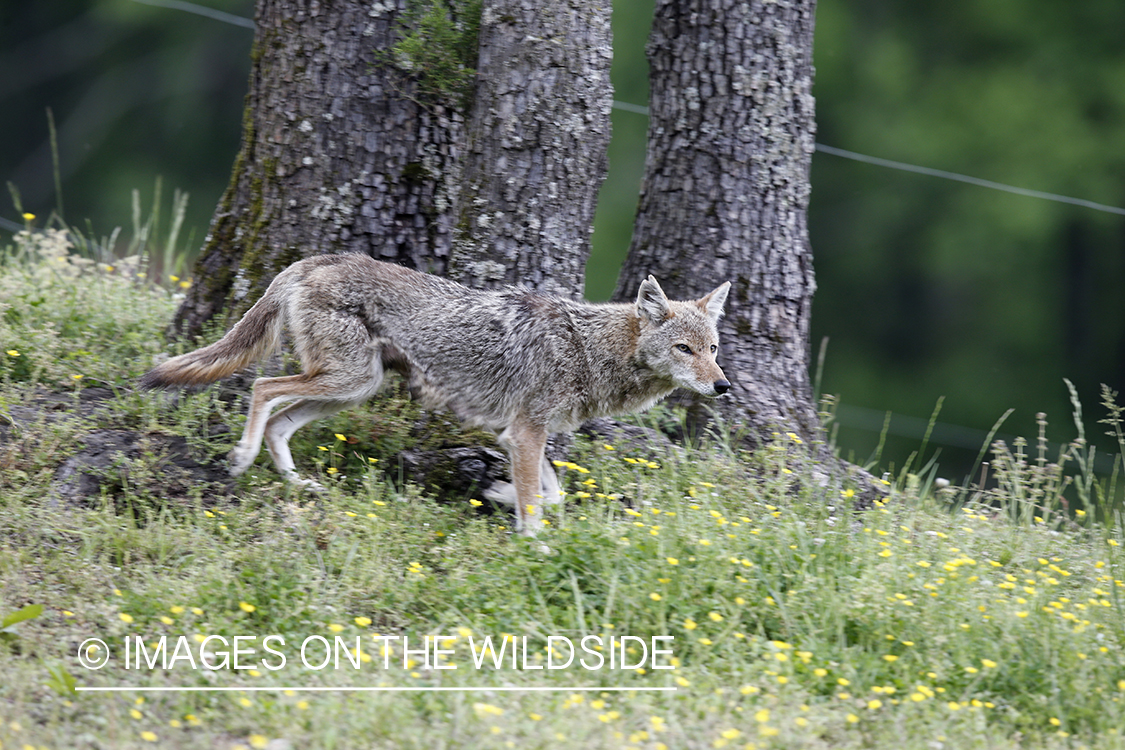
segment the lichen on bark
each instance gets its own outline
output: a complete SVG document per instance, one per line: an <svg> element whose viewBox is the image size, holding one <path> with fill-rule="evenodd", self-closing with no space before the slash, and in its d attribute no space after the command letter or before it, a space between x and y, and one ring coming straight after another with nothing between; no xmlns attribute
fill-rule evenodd
<svg viewBox="0 0 1125 750"><path fill-rule="evenodd" d="M396 23L404 11L403 1L322 3L309 0L259 0L256 15L256 36L242 143L227 192L216 211L195 274L197 281L176 316L175 329L192 335L224 307L229 317L240 315L263 291L274 275L298 257L330 252L359 252L424 270L444 272L452 242L450 207L456 203L456 163L460 155L463 122L453 107L423 106L413 94L413 83L376 54L395 43Z"/></svg>
<svg viewBox="0 0 1125 750"><path fill-rule="evenodd" d="M420 92L419 77L399 68L391 59L410 27L408 0L258 0L253 60L242 140L228 189L218 207L195 271L196 282L176 316L174 330L192 335L224 308L229 318L239 316L265 289L272 277L299 256L352 251L483 286L496 281L519 282L573 296L580 292L597 191L604 173L609 127L609 8L607 0L573 0L541 7L532 0L483 0L477 65L470 67L475 0L409 0L419 16L442 28L441 17L453 24L457 66L476 69L471 104Z"/></svg>

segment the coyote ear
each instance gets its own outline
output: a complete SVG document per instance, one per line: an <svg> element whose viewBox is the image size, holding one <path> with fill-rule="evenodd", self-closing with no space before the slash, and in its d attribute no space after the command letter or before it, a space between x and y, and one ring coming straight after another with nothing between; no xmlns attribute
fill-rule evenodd
<svg viewBox="0 0 1125 750"><path fill-rule="evenodd" d="M636 303L637 313L641 318L646 318L656 325L663 323L671 315L669 301L655 278L651 275L640 284Z"/></svg>
<svg viewBox="0 0 1125 750"><path fill-rule="evenodd" d="M723 309L731 284L727 281L696 302L713 322L717 322L718 318L724 313Z"/></svg>

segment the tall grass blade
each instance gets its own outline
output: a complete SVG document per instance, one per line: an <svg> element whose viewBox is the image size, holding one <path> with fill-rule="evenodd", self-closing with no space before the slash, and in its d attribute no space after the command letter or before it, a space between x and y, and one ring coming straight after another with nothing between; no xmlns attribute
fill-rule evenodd
<svg viewBox="0 0 1125 750"><path fill-rule="evenodd" d="M992 444L996 434L1007 419L1015 410L1010 407L994 424L988 433L964 482L964 487L968 490L973 478L982 464L983 459ZM983 478L982 485L981 489L983 489Z"/></svg>
<svg viewBox="0 0 1125 750"><path fill-rule="evenodd" d="M60 158L59 153L56 127L52 109L49 106L46 110L48 120L50 145L52 157L52 166L54 183L56 195L56 209L58 218L62 220L64 216L63 195L61 180Z"/></svg>

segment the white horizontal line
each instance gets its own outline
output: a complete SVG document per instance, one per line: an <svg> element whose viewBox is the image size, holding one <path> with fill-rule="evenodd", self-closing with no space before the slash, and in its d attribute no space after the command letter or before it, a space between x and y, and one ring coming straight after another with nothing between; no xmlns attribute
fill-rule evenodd
<svg viewBox="0 0 1125 750"><path fill-rule="evenodd" d="M134 0L143 4L180 10L207 17L234 25L255 29L255 23L253 19L235 15L219 10L180 0Z"/></svg>
<svg viewBox="0 0 1125 750"><path fill-rule="evenodd" d="M871 156L829 146L815 142L815 149L819 152L870 164L940 178L956 181L1024 196L1059 202L1115 214L1125 215L1125 208L1117 207L1062 195L1018 187L966 175ZM650 115L649 107L613 100L612 108L648 116ZM160 0L136 0L140 2L152 2Z"/></svg>
<svg viewBox="0 0 1125 750"><path fill-rule="evenodd" d="M1125 209L1095 202L1046 192L1018 187L966 175L871 156L816 143L815 148L819 152L883 167L951 180L1007 192L1023 196L1054 201L1125 216Z"/></svg>
<svg viewBox="0 0 1125 750"><path fill-rule="evenodd" d="M230 687L194 686L172 687L115 686L103 687L89 687L77 686L75 691L106 692L280 692L286 691L323 692L457 692L484 691L511 692L537 691L541 692L640 691L677 691L677 687L608 687L590 686L568 687L510 687L367 687L266 687L260 686Z"/></svg>

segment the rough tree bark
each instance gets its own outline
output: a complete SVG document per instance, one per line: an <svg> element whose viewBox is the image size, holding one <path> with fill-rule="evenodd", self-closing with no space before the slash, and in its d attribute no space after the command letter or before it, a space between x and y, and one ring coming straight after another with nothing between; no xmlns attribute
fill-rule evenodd
<svg viewBox="0 0 1125 750"><path fill-rule="evenodd" d="M609 3L496 0L483 6L477 88L467 127L459 228L450 264L450 276L473 286L486 287L515 283L577 299L581 297L598 190L605 176L612 98L609 69L612 58Z"/></svg>
<svg viewBox="0 0 1125 750"><path fill-rule="evenodd" d="M394 3L318 2L307 0L259 0L242 142L229 185L218 206L194 274L195 282L174 321L174 328L192 334L227 306L231 315L243 313L279 270L296 260L316 253L355 251L428 270L443 271L453 238L448 210L441 210L451 190L450 177L461 126L457 113L446 107L424 107L395 85L399 77L377 52L393 43L395 20L402 9Z"/></svg>
<svg viewBox="0 0 1125 750"><path fill-rule="evenodd" d="M653 273L672 297L695 299L729 278L732 287L722 322L720 363L732 384L732 392L718 403L728 422L747 429L750 442L759 442L777 431L792 432L809 442L817 436L819 424L808 377L810 308L815 285L806 223L811 155L815 149L812 50L815 0L658 0L648 50L651 73L650 117L646 168L632 245L614 297L622 301L634 299L640 280Z"/></svg>
<svg viewBox="0 0 1125 750"><path fill-rule="evenodd" d="M435 99L422 94L416 73L404 72L389 50L401 38L407 6L451 9L446 0L332 0L258 0L252 70L241 145L227 191L219 203L194 274L195 282L174 320L175 331L192 335L221 311L236 318L261 294L275 274L297 259L320 253L359 252L428 272L448 274L456 243L459 275L469 283L515 280L549 288L548 279L558 279L557 290L570 295L581 289L593 205L604 171L604 151L609 129L609 28L607 0L568 0L538 11L535 0L484 0L481 13L479 81L466 119L463 98L455 94ZM519 88L518 81L535 81L530 91Z"/></svg>

